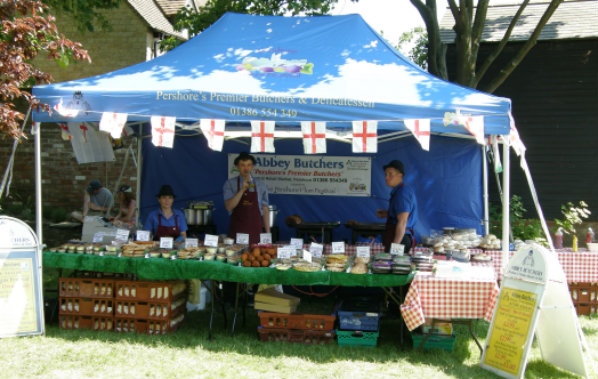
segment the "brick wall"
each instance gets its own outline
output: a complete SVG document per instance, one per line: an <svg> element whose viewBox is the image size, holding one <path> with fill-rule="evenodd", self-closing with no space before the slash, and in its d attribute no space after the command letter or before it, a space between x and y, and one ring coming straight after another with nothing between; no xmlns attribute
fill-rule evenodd
<svg viewBox="0 0 598 379"><path fill-rule="evenodd" d="M60 82L102 74L145 61L147 54L147 44L152 41L151 31L145 22L126 2L121 2L120 8L104 11L113 26L110 31L79 32L70 17L55 12L58 30L68 38L82 43L91 56L92 63L79 62L62 69L53 61L41 56L35 61L36 66L42 70L51 73L56 82ZM99 178L108 189L112 190L120 173L126 152L125 148L115 151L115 161L80 165L76 162L70 142L61 140L59 127L55 124L42 124L42 194L44 206L61 207L69 211L81 208L84 188L91 179ZM14 172L11 188L11 194L34 198L35 190L33 137L19 143L15 157ZM8 138L0 139L0 174L4 173L12 147L12 140ZM121 183L135 187L136 169L131 157ZM25 129L29 135L30 126ZM131 141L125 141L126 147ZM132 146L136 149L136 143Z"/></svg>

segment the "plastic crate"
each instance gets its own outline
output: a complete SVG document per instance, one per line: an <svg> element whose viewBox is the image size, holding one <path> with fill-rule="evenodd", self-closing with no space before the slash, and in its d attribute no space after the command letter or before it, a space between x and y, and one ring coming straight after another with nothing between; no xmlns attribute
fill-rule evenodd
<svg viewBox="0 0 598 379"><path fill-rule="evenodd" d="M175 317L186 309L186 299L182 298L180 299L182 300L171 303L149 302L142 302L127 300L115 300L114 313L115 317L145 319L169 320Z"/></svg>
<svg viewBox="0 0 598 379"><path fill-rule="evenodd" d="M185 294L186 290L186 285L185 281L149 281L145 282L141 281L115 281L114 289L115 299L142 301L155 301L168 302L172 301L179 296Z"/></svg>
<svg viewBox="0 0 598 379"><path fill-rule="evenodd" d="M336 319L335 315L300 314L290 314L259 311L258 315L260 319L260 325L265 328L301 329L322 330L332 330Z"/></svg>
<svg viewBox="0 0 598 379"><path fill-rule="evenodd" d="M98 298L94 299L90 298L66 297L59 297L59 314L72 314L77 315L100 316L106 316L113 317L113 300L111 299Z"/></svg>
<svg viewBox="0 0 598 379"><path fill-rule="evenodd" d="M99 317L93 316L67 315L59 315L59 329L81 329L104 330L109 331L113 330L114 322L114 317L97 316Z"/></svg>
<svg viewBox="0 0 598 379"><path fill-rule="evenodd" d="M380 304L377 299L373 299L360 297L355 297L357 298L343 301L337 311L340 327L340 329L345 330L374 331L378 330L380 314Z"/></svg>
<svg viewBox="0 0 598 379"><path fill-rule="evenodd" d="M113 298L114 280L110 279L77 278L76 278L59 278L59 296L64 297L98 298Z"/></svg>
<svg viewBox="0 0 598 379"><path fill-rule="evenodd" d="M423 347L423 350L441 349L449 351L452 351L454 346L455 340L455 335L447 335L431 334L426 340ZM424 334L416 333L411 334L413 344L413 348L416 349L420 348L421 343L425 336Z"/></svg>
<svg viewBox="0 0 598 379"><path fill-rule="evenodd" d="M114 322L114 331L120 333L137 332L135 333L154 335L162 335L176 331L182 323L184 319L184 314L181 314L180 317L170 320L147 320L115 317Z"/></svg>
<svg viewBox="0 0 598 379"><path fill-rule="evenodd" d="M278 341L296 343L311 344L315 345L320 344L326 344L334 340L335 334L335 330L330 330L326 331L322 330L307 330L287 329L265 328L258 326L258 333L261 341Z"/></svg>
<svg viewBox="0 0 598 379"><path fill-rule="evenodd" d="M379 332L348 331L336 330L337 338L338 345L345 346L362 346L375 347L379 336Z"/></svg>

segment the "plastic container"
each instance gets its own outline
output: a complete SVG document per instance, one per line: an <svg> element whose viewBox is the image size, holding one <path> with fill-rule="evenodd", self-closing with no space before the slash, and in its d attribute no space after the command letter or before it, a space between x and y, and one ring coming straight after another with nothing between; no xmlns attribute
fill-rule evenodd
<svg viewBox="0 0 598 379"><path fill-rule="evenodd" d="M170 320L175 318L182 312L186 311L186 300L182 299L175 303L145 302L141 302L125 300L116 300L115 302L114 313L115 317L128 318L133 318L153 320Z"/></svg>
<svg viewBox="0 0 598 379"><path fill-rule="evenodd" d="M109 331L113 330L114 321L114 317L97 316L99 317L90 316L68 315L59 315L59 329L81 329L104 330Z"/></svg>
<svg viewBox="0 0 598 379"><path fill-rule="evenodd" d="M345 346L362 346L375 347L379 336L379 332L348 331L336 330L337 335L337 339L338 345Z"/></svg>
<svg viewBox="0 0 598 379"><path fill-rule="evenodd" d="M445 335L431 334L426 340L422 349L425 350L442 349L448 351L452 351L454 346L455 340L455 335ZM414 349L418 349L420 347L421 343L425 336L424 334L415 333L411 335Z"/></svg>
<svg viewBox="0 0 598 379"><path fill-rule="evenodd" d="M85 315L88 316L104 316L113 317L113 300L100 298L95 299L89 298L67 297L59 297L59 314Z"/></svg>
<svg viewBox="0 0 598 379"><path fill-rule="evenodd" d="M332 330L336 319L335 315L300 314L292 314L278 313L259 311L258 315L260 319L260 325L264 328L304 329L319 330Z"/></svg>
<svg viewBox="0 0 598 379"><path fill-rule="evenodd" d="M377 331L378 329L380 314L379 310L380 306L378 301L366 298L356 298L354 299L346 300L342 302L337 312L339 319L340 329L345 330L373 331Z"/></svg>
<svg viewBox="0 0 598 379"><path fill-rule="evenodd" d="M114 288L115 298L125 300L148 301L155 301L170 302L186 293L186 285L184 281L151 281L147 282L139 281L115 281Z"/></svg>
<svg viewBox="0 0 598 379"><path fill-rule="evenodd" d="M79 278L59 278L59 297L100 298L113 298L114 280L112 279L101 279Z"/></svg>
<svg viewBox="0 0 598 379"><path fill-rule="evenodd" d="M327 344L334 340L335 334L336 336L335 330L323 331L325 330L301 330L287 329L265 328L258 326L258 334L261 341L270 341L274 342L277 341L297 343L310 344L316 345L319 344Z"/></svg>

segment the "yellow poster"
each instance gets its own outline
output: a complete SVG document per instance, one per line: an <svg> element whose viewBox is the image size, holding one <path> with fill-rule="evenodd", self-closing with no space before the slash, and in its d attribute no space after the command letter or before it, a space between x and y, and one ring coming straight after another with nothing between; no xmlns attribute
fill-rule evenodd
<svg viewBox="0 0 598 379"><path fill-rule="evenodd" d="M488 345L483 363L513 375L517 376L519 372L528 335L536 306L538 294L506 287L502 289L500 297L498 301L493 327L490 333Z"/></svg>
<svg viewBox="0 0 598 379"><path fill-rule="evenodd" d="M34 276L34 268L33 259L29 258L7 258L5 259L0 259L0 336L13 336L18 334L35 332L39 330L36 309L36 300Z"/></svg>

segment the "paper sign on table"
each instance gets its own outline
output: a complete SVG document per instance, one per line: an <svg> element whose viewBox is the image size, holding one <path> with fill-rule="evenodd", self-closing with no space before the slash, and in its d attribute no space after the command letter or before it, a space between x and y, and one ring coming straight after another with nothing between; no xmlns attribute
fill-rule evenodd
<svg viewBox="0 0 598 379"><path fill-rule="evenodd" d="M403 256L404 254L404 250L405 246L401 244L396 243L392 243L391 246L390 254L393 255Z"/></svg>
<svg viewBox="0 0 598 379"><path fill-rule="evenodd" d="M103 242L103 238L105 233L103 232L95 232L92 241L94 243L101 243Z"/></svg>
<svg viewBox="0 0 598 379"><path fill-rule="evenodd" d="M260 236L260 244L271 244L272 242L272 234L270 233L261 233Z"/></svg>
<svg viewBox="0 0 598 379"><path fill-rule="evenodd" d="M305 250L303 250L303 259L306 261L311 263L312 261L312 255L309 251Z"/></svg>
<svg viewBox="0 0 598 379"><path fill-rule="evenodd" d="M161 237L160 240L160 248L163 249L172 249L174 240L173 237Z"/></svg>
<svg viewBox="0 0 598 379"><path fill-rule="evenodd" d="M318 243L312 242L309 249L313 257L317 257L320 258L322 255L323 249L323 245Z"/></svg>
<svg viewBox="0 0 598 379"><path fill-rule="evenodd" d="M136 233L136 240L139 241L146 241L144 242L150 241L150 231L144 230L137 230Z"/></svg>
<svg viewBox="0 0 598 379"><path fill-rule="evenodd" d="M204 245L206 246L213 247L217 247L218 245L218 236L216 235L206 234L204 240Z"/></svg>
<svg viewBox="0 0 598 379"><path fill-rule="evenodd" d="M290 243L296 250L301 250L303 247L303 239L299 238L291 238Z"/></svg>
<svg viewBox="0 0 598 379"><path fill-rule="evenodd" d="M356 256L358 257L362 257L369 258L371 254L371 251L370 246L356 246Z"/></svg>
<svg viewBox="0 0 598 379"><path fill-rule="evenodd" d="M345 252L345 243L342 241L338 242L332 242L332 253L335 254L344 254Z"/></svg>
<svg viewBox="0 0 598 379"><path fill-rule="evenodd" d="M118 228L116 232L115 240L121 242L128 242L128 239L130 231L126 229L122 229Z"/></svg>
<svg viewBox="0 0 598 379"><path fill-rule="evenodd" d="M249 234L243 233L237 233L236 236L236 243L245 245L249 244Z"/></svg>
<svg viewBox="0 0 598 379"><path fill-rule="evenodd" d="M296 250L293 246L287 245L288 246L279 247L277 253L277 258L282 259L286 259L291 258L291 257L296 251Z"/></svg>
<svg viewBox="0 0 598 379"><path fill-rule="evenodd" d="M196 238L187 238L185 241L185 248L198 247L198 239Z"/></svg>

